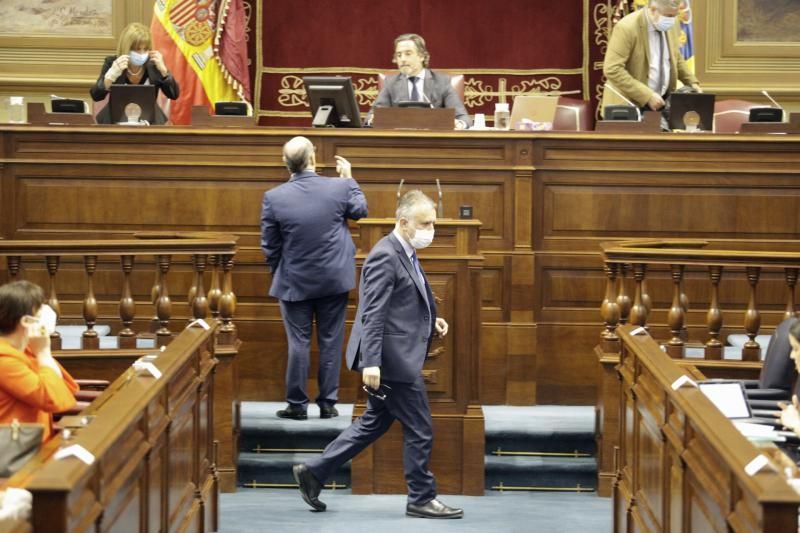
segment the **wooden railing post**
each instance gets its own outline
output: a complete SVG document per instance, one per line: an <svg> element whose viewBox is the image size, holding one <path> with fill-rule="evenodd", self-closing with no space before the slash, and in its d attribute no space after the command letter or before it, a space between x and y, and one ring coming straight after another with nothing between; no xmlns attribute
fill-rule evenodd
<svg viewBox="0 0 800 533"><path fill-rule="evenodd" d="M633 306L631 307L630 318L630 323L636 326L647 327L648 310L644 303L643 296L643 288L645 284L645 280L647 265L643 263L635 263L633 266L633 272L635 283L635 290Z"/></svg>
<svg viewBox="0 0 800 533"><path fill-rule="evenodd" d="M156 332L157 338L157 346L163 346L169 344L172 334L169 328L169 322L171 315L171 301L169 295L167 280L167 274L171 265L171 255L158 255L157 260L159 275L158 281L159 289L159 293L156 305L156 315L158 318L159 327Z"/></svg>
<svg viewBox="0 0 800 533"><path fill-rule="evenodd" d="M619 308L620 316L619 323L623 325L627 323L630 315L631 305L631 299L627 293L625 284L626 278L627 264L621 263L619 267L617 302Z"/></svg>
<svg viewBox="0 0 800 533"><path fill-rule="evenodd" d="M712 285L710 305L706 317L709 336L709 340L705 343L705 359L718 360L723 359L723 347L719 338L723 322L723 316L719 304L719 284L721 280L723 267L713 265L709 267L709 274Z"/></svg>
<svg viewBox="0 0 800 533"><path fill-rule="evenodd" d="M21 256L12 256L7 256L7 261L9 276L9 281L17 281L18 277L21 267Z"/></svg>
<svg viewBox="0 0 800 533"><path fill-rule="evenodd" d="M131 349L136 347L135 333L131 328L135 315L135 302L132 297L130 277L134 264L134 256L130 255L121 255L120 259L123 276L122 292L119 305L119 313L123 328L119 333L119 339L118 344L119 348Z"/></svg>
<svg viewBox="0 0 800 533"><path fill-rule="evenodd" d="M754 266L748 266L746 269L748 282L750 286L750 295L744 323L745 330L749 339L745 344L742 351L742 359L746 361L760 361L760 347L755 339L758 333L760 326L760 313L756 306L756 292L757 286L760 276L760 267Z"/></svg>
<svg viewBox="0 0 800 533"><path fill-rule="evenodd" d="M234 256L229 254L225 254L221 256L221 260L223 271L223 281L222 292L219 304L220 317L223 323L220 329L219 339L218 340L219 344L233 344L237 336L237 330L235 325L232 320L236 306L236 297L232 285L232 270L234 263Z"/></svg>
<svg viewBox="0 0 800 533"><path fill-rule="evenodd" d="M607 278L605 297L601 306L601 315L605 323L605 327L601 335L601 344L602 348L605 353L619 353L619 338L616 333L616 328L619 322L619 307L616 296L616 279L618 268L618 263L606 262L604 268Z"/></svg>
<svg viewBox="0 0 800 533"><path fill-rule="evenodd" d="M49 277L48 296L47 304L52 308L58 317L61 317L60 303L58 299L55 281L59 266L60 256L45 256L45 262ZM62 345L61 335L58 331L54 331L51 335L51 350L60 350Z"/></svg>
<svg viewBox="0 0 800 533"><path fill-rule="evenodd" d="M221 261L221 256L218 254L212 254L209 259L210 263L212 267L210 289L209 287L208 297L209 307L213 318L219 318L219 304L222 292L220 288L219 277L219 265Z"/></svg>
<svg viewBox="0 0 800 533"><path fill-rule="evenodd" d="M787 319L796 316L795 293L795 288L798 278L798 268L785 268L785 276L787 287L787 306L784 315L784 319Z"/></svg>
<svg viewBox="0 0 800 533"><path fill-rule="evenodd" d="M83 349L99 349L99 339L97 331L94 330L98 313L98 308L93 285L93 276L96 270L97 264L97 255L86 255L84 258L85 270L87 277L87 292L83 304L83 315L85 323L87 329L82 333L82 345Z"/></svg>
<svg viewBox="0 0 800 533"><path fill-rule="evenodd" d="M203 254L195 254L193 257L193 264L195 272L193 287L193 293L190 297L190 305L192 309L194 319L202 318L206 318L208 311L208 301L204 289L204 274L207 264L208 256Z"/></svg>
<svg viewBox="0 0 800 533"><path fill-rule="evenodd" d="M682 335L685 319L685 313L681 297L682 292L681 288L684 270L684 265L674 263L671 267L671 274L674 286L672 303L668 315L668 322L672 336L667 345L667 352L670 357L677 358L684 358L684 342Z"/></svg>

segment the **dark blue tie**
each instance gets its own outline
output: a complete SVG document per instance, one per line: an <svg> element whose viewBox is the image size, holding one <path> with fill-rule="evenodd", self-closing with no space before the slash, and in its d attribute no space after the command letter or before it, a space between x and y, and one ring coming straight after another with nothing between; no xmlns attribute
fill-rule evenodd
<svg viewBox="0 0 800 533"><path fill-rule="evenodd" d="M425 286L425 280L420 268L419 265L416 252L413 252L411 258L414 269L423 287Z"/></svg>
<svg viewBox="0 0 800 533"><path fill-rule="evenodd" d="M421 99L420 98L416 83L419 78L415 76L413 76L408 78L412 85L412 91L411 89L410 99L413 101L418 101Z"/></svg>

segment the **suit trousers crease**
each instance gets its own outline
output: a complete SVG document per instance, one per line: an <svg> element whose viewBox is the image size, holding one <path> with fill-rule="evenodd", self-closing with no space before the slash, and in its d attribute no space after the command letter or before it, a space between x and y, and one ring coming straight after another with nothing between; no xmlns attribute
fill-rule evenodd
<svg viewBox="0 0 800 533"><path fill-rule="evenodd" d="M300 301L291 301L279 300L281 313L287 337L288 355L286 374L286 402L297 408L306 409L309 400L306 388L310 359L312 324L316 320L319 355L319 366L317 376L319 392L315 402L321 406L329 407L334 405L338 399L339 378L344 340L346 307L348 299L348 292L330 296Z"/></svg>
<svg viewBox="0 0 800 533"><path fill-rule="evenodd" d="M404 449L403 453L404 473L408 488L408 503L422 505L436 497L436 486L435 479L429 468L429 464L433 441L432 419L423 377L419 376L414 383L405 383L382 380L391 388L384 401L370 396L364 413L326 447L321 456L307 462L307 467L322 484L343 464L354 457L386 432L395 420L399 420L403 427L403 437Z"/></svg>

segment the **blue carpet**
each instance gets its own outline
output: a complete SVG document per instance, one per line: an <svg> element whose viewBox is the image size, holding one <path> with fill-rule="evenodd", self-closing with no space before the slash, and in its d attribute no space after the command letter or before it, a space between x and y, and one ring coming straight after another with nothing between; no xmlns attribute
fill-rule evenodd
<svg viewBox="0 0 800 533"><path fill-rule="evenodd" d="M501 493L487 492L487 496L440 496L445 504L464 508L465 518L458 520L428 520L405 517L406 496L402 495L353 495L348 491L324 491L319 498L329 506L325 513L315 513L305 504L296 490L240 489L238 493L220 495L220 531L224 533L255 532L297 532L352 533L362 531L380 533L421 532L437 532L570 533L599 533L610 532L612 528L612 513L611 500L591 494L535 493Z"/></svg>

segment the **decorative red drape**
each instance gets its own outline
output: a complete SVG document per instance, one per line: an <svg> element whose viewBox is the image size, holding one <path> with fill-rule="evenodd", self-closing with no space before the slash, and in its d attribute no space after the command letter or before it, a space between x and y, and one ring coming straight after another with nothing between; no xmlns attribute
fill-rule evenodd
<svg viewBox="0 0 800 533"><path fill-rule="evenodd" d="M580 91L573 96L597 102L601 83L603 57L611 2L603 0L508 0L501 2L470 0L347 0L294 0L290 2L279 0L250 1L252 25L260 36L260 49L252 53L258 93L253 96L264 125L309 125L310 117L302 83L303 75L338 74L352 76L362 110L368 110L377 93L377 72L392 71L393 38L402 33L420 33L427 41L432 68L464 73L466 77L465 105L470 113L492 113L496 102L511 102L514 96L523 93Z"/></svg>

